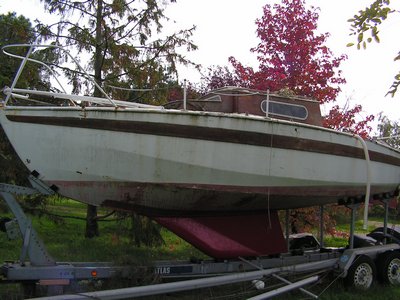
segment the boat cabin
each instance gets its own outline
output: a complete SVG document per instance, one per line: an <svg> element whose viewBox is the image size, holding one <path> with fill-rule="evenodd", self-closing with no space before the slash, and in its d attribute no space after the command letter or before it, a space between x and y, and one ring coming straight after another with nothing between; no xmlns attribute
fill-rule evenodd
<svg viewBox="0 0 400 300"><path fill-rule="evenodd" d="M234 113L265 116L319 126L322 126L322 119L319 102L318 101L296 96L284 96L277 94L269 94L263 91L257 91L238 88L224 88L212 92L198 99L187 101L187 109L191 110L206 111L229 113ZM170 108L183 109L183 101L175 101L167 104L164 108Z"/></svg>

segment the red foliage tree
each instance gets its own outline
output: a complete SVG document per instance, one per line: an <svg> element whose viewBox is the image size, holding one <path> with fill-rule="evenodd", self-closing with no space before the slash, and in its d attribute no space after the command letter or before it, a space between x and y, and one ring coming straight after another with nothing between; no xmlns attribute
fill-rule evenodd
<svg viewBox="0 0 400 300"><path fill-rule="evenodd" d="M319 35L315 34L318 18L317 9L306 10L303 0L282 0L282 4L276 4L272 7L268 3L263 9L263 16L256 20L257 29L256 33L261 42L250 51L256 53L259 63L259 67L257 71L243 65L232 56L228 59L233 68L232 74L228 76L229 70L225 69L210 70L208 81L212 87L221 87L225 82L216 80L217 77L228 79L232 82L238 83L242 86L263 90L278 91L284 88L288 88L296 94L311 97L318 100L322 103L333 101L339 92L339 85L345 83L340 70L336 71L340 64L346 57L343 55L339 57L334 57L331 51L324 44L329 35L327 33ZM227 72L221 74L221 70Z"/></svg>
<svg viewBox="0 0 400 300"><path fill-rule="evenodd" d="M359 121L356 121L356 117L359 116L362 111L362 105L357 105L352 108L340 108L337 104L330 109L329 115L325 116L323 125L326 127L338 130L339 131L346 131L358 134L365 139L367 138L372 130L372 127L368 124L375 119L374 115L369 115Z"/></svg>

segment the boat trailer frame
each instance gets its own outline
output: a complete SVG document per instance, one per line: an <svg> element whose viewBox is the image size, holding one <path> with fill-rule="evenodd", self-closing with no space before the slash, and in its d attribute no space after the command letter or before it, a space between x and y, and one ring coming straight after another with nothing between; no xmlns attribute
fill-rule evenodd
<svg viewBox="0 0 400 300"><path fill-rule="evenodd" d="M56 262L47 251L44 244L34 229L30 220L25 214L16 200L14 195L55 194L53 190L40 181L37 177L30 175L29 180L33 188L23 187L6 184L0 184L0 194L16 218L3 224L8 236L12 240L22 235L23 241L19 262L6 262L0 266L0 283L20 283L30 292L35 289L36 284L47 288L47 293L51 298L44 297L40 299L86 299L91 296L100 299L120 299L169 293L247 281L260 282L264 276L271 276L286 285L251 298L250 300L267 299L292 290L297 289L311 297L317 299L317 296L301 287L319 280L319 276L312 276L296 282L290 282L279 274L309 273L315 271L334 271L341 277L346 277L349 270L355 260L361 255L365 255L375 259L382 253L400 250L399 244L380 245L363 248L354 248L354 235L355 213L360 204L352 203L345 205L352 210L350 229L350 244L348 249L325 249L325 251L306 251L301 255L282 254L275 258L257 258L250 260L242 258L217 262L212 260L207 260L195 262L181 261L176 262L166 261L155 262L153 266L138 267L120 266L115 266L110 263L98 262ZM132 276L132 272L139 275L149 271L162 279L186 279L182 281L135 287L121 289L82 293L78 283L83 280L103 280L116 277L125 278ZM387 236L388 201L383 201L385 209L384 236ZM322 221L320 237L323 241ZM321 220L323 220L323 207L321 207ZM285 217L288 226L288 210ZM287 241L289 232L287 227L286 234Z"/></svg>

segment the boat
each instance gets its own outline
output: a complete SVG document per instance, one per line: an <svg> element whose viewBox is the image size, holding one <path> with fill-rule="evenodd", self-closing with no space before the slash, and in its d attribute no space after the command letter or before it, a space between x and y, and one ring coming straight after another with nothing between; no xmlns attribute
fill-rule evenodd
<svg viewBox="0 0 400 300"><path fill-rule="evenodd" d="M278 215L278 210L283 210L357 200L370 196L376 198L393 197L397 192L400 179L400 152L376 141L365 140L352 133L340 132L322 127L322 118L318 102L301 97L283 95L234 87L229 87L212 91L199 99L171 102L164 106L155 106L112 99L104 92L104 98L18 88L17 81L25 64L37 62L28 55L44 45L21 45L29 48L27 57L20 57L8 51L13 45L3 47L3 53L23 60L12 87L4 88L5 97L0 110L0 122L15 151L30 171L61 195L92 205L134 211L147 216L174 232L210 256L218 258L270 255L287 251Z"/></svg>

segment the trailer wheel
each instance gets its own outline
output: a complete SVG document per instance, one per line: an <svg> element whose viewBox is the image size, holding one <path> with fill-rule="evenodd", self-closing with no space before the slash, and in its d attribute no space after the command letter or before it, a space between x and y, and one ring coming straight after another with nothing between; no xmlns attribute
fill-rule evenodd
<svg viewBox="0 0 400 300"><path fill-rule="evenodd" d="M376 272L376 268L374 263L372 259L365 255L359 255L350 267L348 271L347 275L344 280L344 284L348 287L353 287L360 290L366 290L370 288L374 280Z"/></svg>
<svg viewBox="0 0 400 300"><path fill-rule="evenodd" d="M381 283L393 285L400 285L400 253L396 251L391 251L383 253L379 256L377 261L378 271L378 278Z"/></svg>

